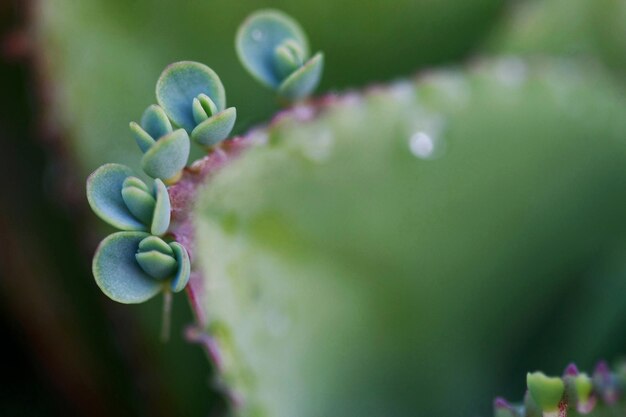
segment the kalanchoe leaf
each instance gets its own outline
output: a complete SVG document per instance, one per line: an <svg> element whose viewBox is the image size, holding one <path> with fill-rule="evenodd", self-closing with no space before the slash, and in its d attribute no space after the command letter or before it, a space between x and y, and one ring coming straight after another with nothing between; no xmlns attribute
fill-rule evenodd
<svg viewBox="0 0 626 417"><path fill-rule="evenodd" d="M208 66L193 61L182 61L169 65L165 69L159 78L156 88L157 101L162 107L169 118L178 126L183 128L190 134L197 124L194 118L193 103L195 98L203 94L209 97L219 112L226 107L226 100L224 88L218 75Z"/></svg>
<svg viewBox="0 0 626 417"><path fill-rule="evenodd" d="M595 401L591 396L593 389L593 384L591 379L586 373L582 373L575 377L574 378L574 385L576 393L577 411L584 414L589 413L593 408Z"/></svg>
<svg viewBox="0 0 626 417"><path fill-rule="evenodd" d="M138 123L134 122L130 122L129 126L135 140L141 151L144 153L154 145L155 141Z"/></svg>
<svg viewBox="0 0 626 417"><path fill-rule="evenodd" d="M193 109L193 116L197 126L219 111L217 107L210 97L204 94L200 94L198 97L194 98L192 107Z"/></svg>
<svg viewBox="0 0 626 417"><path fill-rule="evenodd" d="M139 249L135 256L136 259L140 266L147 274L156 279L162 280L172 276L177 269L177 261L171 254L163 253L161 251L153 249L148 251L146 251Z"/></svg>
<svg viewBox="0 0 626 417"><path fill-rule="evenodd" d="M156 200L150 225L150 232L154 235L160 236L166 233L170 223L171 205L168 192L166 186L161 180L157 178L154 183L154 195L156 196Z"/></svg>
<svg viewBox="0 0 626 417"><path fill-rule="evenodd" d="M173 292L179 292L183 290L189 281L191 265L188 253L186 249L182 245L177 242L173 242L169 244L173 251L178 265L178 268L174 277L170 285Z"/></svg>
<svg viewBox="0 0 626 417"><path fill-rule="evenodd" d="M133 215L125 203L122 191L125 180L133 174L132 170L128 167L120 164L111 164L103 165L91 174L87 180L87 197L90 205L95 214L99 216L102 220L119 229L124 230L142 231L147 229L146 225Z"/></svg>
<svg viewBox="0 0 626 417"><path fill-rule="evenodd" d="M126 178L122 186L122 197L128 209L134 217L138 219L144 224L150 224L152 220L153 214L155 207L156 201L154 197L147 188L144 182L133 176Z"/></svg>
<svg viewBox="0 0 626 417"><path fill-rule="evenodd" d="M153 297L163 288L162 283L148 275L138 264L135 255L142 240L150 236L146 232L117 232L104 239L100 244L93 259L92 270L97 284L108 297L121 303L141 303Z"/></svg>
<svg viewBox="0 0 626 417"><path fill-rule="evenodd" d="M215 145L228 137L234 126L236 119L236 110L234 107L230 107L214 115L203 122L194 129L191 136L194 141L199 144L206 147L214 146Z"/></svg>
<svg viewBox="0 0 626 417"><path fill-rule="evenodd" d="M189 137L184 129L179 129L159 139L143 156L141 162L142 168L146 174L154 178L158 178L168 182L173 182L178 177L185 166L189 157L190 147Z"/></svg>
<svg viewBox="0 0 626 417"><path fill-rule="evenodd" d="M155 140L172 132L173 130L171 123L164 111L160 106L154 105L150 105L144 112L141 119L141 126L145 132L146 132Z"/></svg>
<svg viewBox="0 0 626 417"><path fill-rule="evenodd" d="M123 230L149 231L153 234L162 235L167 231L170 221L170 204L169 195L165 186L161 180L155 179L153 191L140 179L134 176L131 168L118 164L106 164L95 171L87 180L87 194L90 205L96 214L108 223L117 228Z"/></svg>
<svg viewBox="0 0 626 417"><path fill-rule="evenodd" d="M276 66L276 50L288 40L296 42L302 51L304 56L308 58L309 52L308 41L304 32L296 21L282 12L275 10L261 10L250 15L239 27L236 37L236 49L240 60L246 69L258 80L265 85L276 89L286 77L278 73Z"/></svg>
<svg viewBox="0 0 626 417"><path fill-rule="evenodd" d="M146 252L153 250L161 252L168 255L173 255L174 252L171 248L165 241L158 237L154 236L149 236L141 241L138 247L139 251Z"/></svg>
<svg viewBox="0 0 626 417"><path fill-rule="evenodd" d="M292 39L288 39L276 48L275 55L276 69L281 78L286 78L293 72L304 64L306 57L302 48L297 42Z"/></svg>
<svg viewBox="0 0 626 417"><path fill-rule="evenodd" d="M527 383L528 389L532 397L539 407L545 412L550 412L557 411L564 393L564 383L562 379L557 377L549 377L540 372L527 373Z"/></svg>
<svg viewBox="0 0 626 417"><path fill-rule="evenodd" d="M318 84L322 74L324 58L322 53L318 53L301 67L290 75L279 87L278 91L280 95L286 98L294 100L307 96L315 89Z"/></svg>

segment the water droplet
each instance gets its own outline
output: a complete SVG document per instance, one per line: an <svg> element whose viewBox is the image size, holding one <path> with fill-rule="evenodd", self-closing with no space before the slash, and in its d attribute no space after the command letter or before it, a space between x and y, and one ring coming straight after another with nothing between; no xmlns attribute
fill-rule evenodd
<svg viewBox="0 0 626 417"><path fill-rule="evenodd" d="M419 158L424 159L429 159L434 154L436 146L435 143L435 139L430 135L422 131L418 131L411 136L409 140L409 147L412 154Z"/></svg>
<svg viewBox="0 0 626 417"><path fill-rule="evenodd" d="M253 40L257 41L257 42L262 40L263 38L263 33L261 30L257 29L256 29L254 30L253 30L251 35Z"/></svg>
<svg viewBox="0 0 626 417"><path fill-rule="evenodd" d="M520 57L508 57L498 60L495 66L495 74L497 79L504 84L508 86L515 87L522 85L526 81L528 74L528 69L526 64Z"/></svg>

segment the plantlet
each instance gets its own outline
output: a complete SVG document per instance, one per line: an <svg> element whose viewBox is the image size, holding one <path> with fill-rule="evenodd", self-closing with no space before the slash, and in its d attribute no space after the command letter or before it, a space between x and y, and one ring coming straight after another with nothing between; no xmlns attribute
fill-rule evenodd
<svg viewBox="0 0 626 417"><path fill-rule="evenodd" d="M296 21L281 12L273 10L263 10L254 13L248 17L240 27L236 37L236 48L239 59L252 76L265 85L277 91L280 96L290 100L296 100L307 96L315 89L320 80L324 63L323 53L319 52L310 58L308 41L304 32Z"/></svg>
<svg viewBox="0 0 626 417"><path fill-rule="evenodd" d="M552 274L590 251L591 243L611 240L617 233L610 225L621 219L626 202L613 194L624 182L620 137L625 133L623 98L613 92L613 83L600 72L564 70L563 63L546 60L536 64L509 58L424 74L417 79L349 95L331 96L287 109L267 125L223 143L234 122L234 110L225 109L225 93L217 75L200 63L182 62L166 68L157 84L157 102L142 120L138 144L155 146L148 140L179 127L197 142L216 150L170 179L172 222L163 240L144 232L120 232L105 239L94 258L94 276L111 298L124 302L142 302L162 290L167 294L182 289L190 276L190 264L185 247L194 255L195 275L187 289L198 323L187 335L206 346L237 416L312 417L323 415L411 415L424 408L431 415L455 415L470 408L484 388L475 380L495 381L498 340L534 319L509 305L529 305L546 292L568 287L564 277L545 286ZM237 34L237 49L243 63L256 77L292 101L307 96L320 79L322 54L309 58L307 41L295 22L278 12L265 11L251 15ZM496 417L548 417L568 412L600 414L617 401L623 382L607 369L590 378L570 367L562 379L537 373L527 374L528 390L521 405L495 400ZM490 300L500 312L506 311L509 327L484 310L484 288L493 289ZM133 195L147 189L132 180L123 179L122 189ZM541 262L556 243L561 251L556 261ZM512 189L516 191L496 200L475 197ZM553 171L556 154L566 175L545 175ZM494 176L494 161L505 161L507 167ZM466 384L449 388L451 374ZM463 355L455 355L449 346L462 346ZM149 210L134 209L145 222ZM132 295L126 294L126 279L132 280ZM489 342L477 339L473 323ZM443 218L441 207L453 207ZM521 253L525 262L511 263ZM591 87L581 73L595 80ZM509 284L514 291L499 290ZM593 204L583 203L593 195Z"/></svg>
<svg viewBox="0 0 626 417"><path fill-rule="evenodd" d="M163 179L167 184L175 182L180 175L188 160L190 149L189 137L184 129L173 130L172 125L163 111L159 106L151 105L146 110L141 119L141 124L130 122L130 128L139 147L144 154L141 160L142 169L151 177Z"/></svg>
<svg viewBox="0 0 626 417"><path fill-rule="evenodd" d="M166 232L170 223L170 202L166 187L160 179L155 180L152 190L140 179L136 177L130 168L123 165L110 163L99 168L90 175L87 181L87 197L92 210L104 221L120 230L133 231L148 231L154 235L160 236Z"/></svg>
<svg viewBox="0 0 626 417"><path fill-rule="evenodd" d="M97 284L108 297L115 301L128 304L133 303L140 303L148 300L160 292L179 292L185 287L189 279L190 271L190 262L187 252L183 246L176 242L167 243L161 239L144 232L116 232L102 241L94 257L93 264L93 273Z"/></svg>
<svg viewBox="0 0 626 417"><path fill-rule="evenodd" d="M194 141L208 149L228 137L234 125L236 118L236 111L234 107L226 108L226 98L224 88L217 74L211 68L196 62L185 61L172 64L165 69L159 78L156 88L157 101L162 106L170 120L176 125L186 130Z"/></svg>

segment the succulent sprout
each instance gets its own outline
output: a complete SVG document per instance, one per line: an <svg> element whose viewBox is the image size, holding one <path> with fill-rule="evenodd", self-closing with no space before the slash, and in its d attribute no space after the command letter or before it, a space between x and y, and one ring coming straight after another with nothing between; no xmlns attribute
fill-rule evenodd
<svg viewBox="0 0 626 417"><path fill-rule="evenodd" d="M97 250L93 260L92 270L97 284L106 295L115 301L128 304L133 303L140 303L146 301L162 291L180 292L186 285L190 275L190 263L187 251L182 245L176 242L167 243L160 238L144 232L133 232L127 231L114 233L103 240Z"/></svg>
<svg viewBox="0 0 626 417"><path fill-rule="evenodd" d="M527 373L527 384L530 394L539 407L543 410L544 416L549 415L558 411L565 389L563 380L558 377L549 377L541 372Z"/></svg>
<svg viewBox="0 0 626 417"><path fill-rule="evenodd" d="M92 209L101 219L120 230L131 231L147 231L155 235L162 235L167 231L170 221L170 202L168 193L164 183L159 178L155 179L152 189L140 179L134 176L133 172L129 167L119 164L110 163L102 166L92 173L87 180L87 198Z"/></svg>
<svg viewBox="0 0 626 417"><path fill-rule="evenodd" d="M185 166L189 157L190 147L188 133L183 129L173 130L172 125L162 108L156 105L151 105L145 111L141 119L141 124L130 122L130 128L139 147L144 154L141 161L142 168L150 177L159 178L169 183L174 182L178 179L182 170Z"/></svg>
<svg viewBox="0 0 626 417"><path fill-rule="evenodd" d="M297 22L290 17L281 12L273 10L261 10L250 15L241 25L236 35L236 47L239 58L246 69L261 83L277 91L279 95L291 100L300 99L310 94L320 82L324 61L323 53L319 52L310 58L307 36Z"/></svg>
<svg viewBox="0 0 626 417"><path fill-rule="evenodd" d="M234 107L226 108L226 100L224 88L218 75L209 67L200 63L189 61L182 61L170 65L163 71L157 83L156 90L157 100L171 121L185 130L195 142L205 147L212 147L228 137L234 125L236 118L236 111Z"/></svg>

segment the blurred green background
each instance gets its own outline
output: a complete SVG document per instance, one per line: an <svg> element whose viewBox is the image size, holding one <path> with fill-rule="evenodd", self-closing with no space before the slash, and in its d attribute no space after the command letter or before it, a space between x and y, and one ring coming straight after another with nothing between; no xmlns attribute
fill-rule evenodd
<svg viewBox="0 0 626 417"><path fill-rule="evenodd" d="M138 119L145 107L154 102L154 84L161 70L170 62L185 59L202 61L217 70L225 85L229 104L238 107L239 120L235 130L240 133L268 119L278 108L272 94L255 84L237 62L233 44L236 27L247 14L261 7L278 7L298 19L309 34L312 50L324 50L327 64L320 92L342 91L406 77L420 70L445 65L470 65L477 57L505 54L567 56L603 69L617 90L623 87L626 64L626 0L538 0L502 1L494 0L300 1L88 0L14 0L0 3L2 52L0 115L0 163L5 192L0 197L0 234L4 242L0 257L2 327L8 351L3 363L0 415L107 415L176 416L221 415L223 401L215 388L210 366L202 350L181 340L182 330L193 319L184 296L175 297L174 334L168 345L159 344L160 300L137 306L115 305L99 293L89 271L91 253L107 231L86 208L83 185L87 175L102 163L115 161L136 167L140 153L128 132L128 122ZM554 321L575 329L577 325L597 327L597 335L613 335L571 346L571 355L588 368L594 359L626 353L622 300L625 265L619 247L598 251L597 263L573 262L561 272L567 285L547 292L546 320L524 330L514 350L501 353L508 359L500 390L476 401L476 410L488 414L492 395L522 396L524 372L531 367L556 372L571 358L562 358L565 342L551 339ZM598 273L613 283L602 289L586 304L590 276ZM594 314L570 317L560 304L584 303ZM532 314L533 304L514 307ZM486 315L492 306L484 305Z"/></svg>

